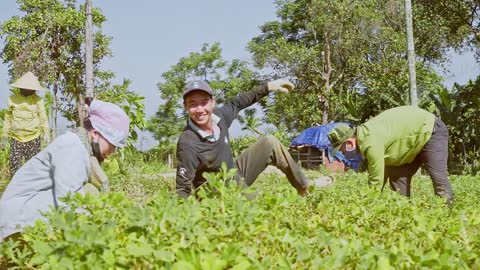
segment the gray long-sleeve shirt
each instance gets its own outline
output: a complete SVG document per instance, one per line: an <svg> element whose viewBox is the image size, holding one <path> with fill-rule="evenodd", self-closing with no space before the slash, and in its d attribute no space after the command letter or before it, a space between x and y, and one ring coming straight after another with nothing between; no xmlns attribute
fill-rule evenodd
<svg viewBox="0 0 480 270"><path fill-rule="evenodd" d="M260 87L256 89L239 95L230 102L219 108L216 108L213 113L220 119L217 124L220 129L220 135L217 141L212 142L198 134L188 123L180 136L177 145L177 163L176 186L177 194L182 197L188 197L192 192L192 190L197 188L207 181L202 176L203 172L217 172L224 161L229 169L236 167L229 142L229 134L228 129L241 110L252 105L268 94L268 88L266 82Z"/></svg>
<svg viewBox="0 0 480 270"><path fill-rule="evenodd" d="M85 193L83 186L89 179L91 168L89 157L89 153L85 145L77 135L71 132L68 132L58 137L41 152L25 163L25 165L17 171L8 185L0 200L0 240L14 233L22 231L24 226L33 225L36 220L45 218L40 214L47 211L52 207L57 207L62 204L58 199L65 196L69 192L76 192Z"/></svg>

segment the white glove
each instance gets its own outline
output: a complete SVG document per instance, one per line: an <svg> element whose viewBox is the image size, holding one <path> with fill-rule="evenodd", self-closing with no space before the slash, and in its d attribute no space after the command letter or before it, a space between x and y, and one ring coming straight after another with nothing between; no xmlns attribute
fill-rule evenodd
<svg viewBox="0 0 480 270"><path fill-rule="evenodd" d="M275 91L288 92L294 89L294 85L290 82L286 80L280 79L277 80L271 81L267 83L269 92L270 91Z"/></svg>
<svg viewBox="0 0 480 270"><path fill-rule="evenodd" d="M316 179L313 180L312 183L315 189L316 188L325 188L330 186L334 184L335 182L335 178L332 176L321 176Z"/></svg>

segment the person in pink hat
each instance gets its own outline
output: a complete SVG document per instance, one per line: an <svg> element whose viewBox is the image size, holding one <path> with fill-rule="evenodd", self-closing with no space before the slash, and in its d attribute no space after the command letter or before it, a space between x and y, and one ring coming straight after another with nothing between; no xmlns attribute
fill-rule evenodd
<svg viewBox="0 0 480 270"><path fill-rule="evenodd" d="M62 202L58 199L70 193L96 193L108 190L108 180L98 164L115 152L118 147L123 147L129 134L129 119L125 112L118 106L114 104L97 100L87 100L89 116L84 122L84 128L76 128L54 139L52 143L28 161L15 174L2 195L0 202L0 241L6 237L11 236L15 238L22 231L25 226L32 225L39 219L45 219L40 212L46 212L52 207L57 208L62 207Z"/></svg>

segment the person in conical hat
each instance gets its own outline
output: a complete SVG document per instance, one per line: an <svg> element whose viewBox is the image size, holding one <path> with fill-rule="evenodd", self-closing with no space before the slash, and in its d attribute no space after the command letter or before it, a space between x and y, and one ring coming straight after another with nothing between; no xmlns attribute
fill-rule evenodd
<svg viewBox="0 0 480 270"><path fill-rule="evenodd" d="M1 144L4 147L8 142L10 145L9 172L12 177L23 163L27 161L35 155L41 150L41 136L48 145L49 139L49 132L48 121L43 100L36 92L43 90L43 88L35 75L31 72L28 72L10 85L18 90L12 91L13 93L8 99L2 133Z"/></svg>
<svg viewBox="0 0 480 270"><path fill-rule="evenodd" d="M115 152L117 148L125 146L129 132L130 120L127 114L118 106L112 103L89 99L87 101L89 117L84 120L84 127L72 129L57 137L45 148L17 171L1 196L0 201L0 242L7 237L16 239L22 231L24 227L33 225L36 220L47 220L41 212L47 212L52 208L62 210L65 205L60 198L64 197L69 193L73 193L97 195L98 193L108 191L109 187L108 179L99 164L106 158Z"/></svg>

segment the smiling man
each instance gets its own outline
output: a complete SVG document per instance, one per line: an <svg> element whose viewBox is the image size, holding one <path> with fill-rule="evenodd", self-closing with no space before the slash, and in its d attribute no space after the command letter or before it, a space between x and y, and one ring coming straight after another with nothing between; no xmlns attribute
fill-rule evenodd
<svg viewBox="0 0 480 270"><path fill-rule="evenodd" d="M188 197L207 180L201 175L205 172L217 172L224 161L229 169L238 168L238 173L235 178L236 182L243 187L250 186L268 165L274 165L284 173L293 187L303 196L307 193L309 185L322 186L327 186L333 183L333 178L327 177L322 177L314 181L309 181L294 161L284 146L274 136L268 135L261 138L251 146L234 161L230 146L228 129L241 110L252 105L267 95L271 91L277 91L288 92L294 88L293 84L285 80L277 80L268 82L249 92L238 95L235 99L219 108L215 108L215 101L211 87L204 81L197 80L188 83L183 92L184 105L189 117L187 124L180 136L177 145L177 160L176 189L179 196Z"/></svg>

